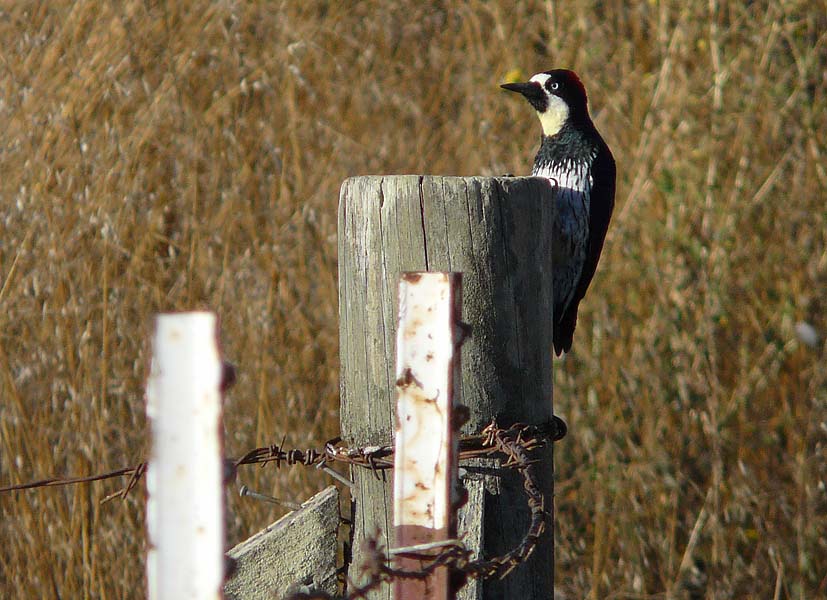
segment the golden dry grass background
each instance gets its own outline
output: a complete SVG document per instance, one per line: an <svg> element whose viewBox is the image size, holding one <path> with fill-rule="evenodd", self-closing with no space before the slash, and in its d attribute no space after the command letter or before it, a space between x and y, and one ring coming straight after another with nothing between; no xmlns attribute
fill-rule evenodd
<svg viewBox="0 0 827 600"><path fill-rule="evenodd" d="M557 447L557 587L568 598L810 598L827 595L827 369L825 358L827 267L827 93L827 2L493 2L448 0L427 6L414 2L96 2L6 3L0 15L0 485L64 473L90 474L141 461L146 440L142 395L152 314L161 311L206 308L220 314L225 353L240 369L225 411L229 455L286 437L291 446L315 445L337 433L336 207L339 184L349 175L391 173L486 175L529 171L540 129L527 104L498 90L507 73L569 66L580 73L590 92L592 112L619 163L617 208L598 275L583 306L572 355L556 365L556 409L569 423L570 435ZM0 496L0 597L143 597L143 496L136 492L124 504L97 502L118 486L113 482ZM299 501L327 482L303 472L250 469L240 475L252 488ZM278 516L274 509L232 497L230 541L238 541ZM821 338L810 347L795 334L798 323L811 325Z"/></svg>

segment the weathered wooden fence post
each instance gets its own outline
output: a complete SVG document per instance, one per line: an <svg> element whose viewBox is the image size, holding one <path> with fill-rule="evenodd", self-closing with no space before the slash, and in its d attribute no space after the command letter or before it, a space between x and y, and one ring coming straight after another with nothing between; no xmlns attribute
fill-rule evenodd
<svg viewBox="0 0 827 600"><path fill-rule="evenodd" d="M395 367L392 359L396 336L398 275L404 271L455 271L463 273L463 318L473 329L462 350L462 399L471 411L463 432L476 434L497 415L502 426L511 422L544 423L552 418L552 284L553 192L549 181L535 178L469 178L422 176L380 176L349 178L342 186L339 208L339 281L341 364L341 431L351 447L391 444L395 414ZM470 498L460 517L460 535L480 538L483 557L497 556L518 545L529 524L529 512L519 474L481 469L464 481ZM468 584L458 598L551 598L553 586L553 530L550 518L546 535L529 560L503 580ZM354 474L354 561L357 566L366 539L378 535L386 548L393 524L390 476L384 482L371 472L357 469ZM538 470L550 514L552 493L551 445L541 457L545 467ZM390 585L374 592L371 598L391 598Z"/></svg>

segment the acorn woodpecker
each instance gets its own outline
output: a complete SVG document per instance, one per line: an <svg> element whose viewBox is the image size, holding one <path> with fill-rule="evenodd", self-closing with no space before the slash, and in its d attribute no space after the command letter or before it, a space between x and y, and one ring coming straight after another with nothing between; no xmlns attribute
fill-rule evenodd
<svg viewBox="0 0 827 600"><path fill-rule="evenodd" d="M551 178L557 186L555 228L557 236L553 243L554 348L557 355L570 350L577 317L578 307L595 273L614 206L616 167L612 153L596 129L588 113L586 91L578 76L571 70L556 69L536 74L527 83L503 83L502 88L522 94L536 110L543 129L540 148L535 159L532 175Z"/></svg>

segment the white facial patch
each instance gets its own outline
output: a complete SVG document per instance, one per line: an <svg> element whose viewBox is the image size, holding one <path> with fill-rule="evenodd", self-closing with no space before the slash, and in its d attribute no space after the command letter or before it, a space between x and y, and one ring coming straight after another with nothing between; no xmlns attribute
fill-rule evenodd
<svg viewBox="0 0 827 600"><path fill-rule="evenodd" d="M551 76L546 73L538 73L530 78L529 82L536 82L545 88L545 84Z"/></svg>
<svg viewBox="0 0 827 600"><path fill-rule="evenodd" d="M538 112L538 116L540 120L544 135L551 136L559 132L569 115L569 106L559 97L549 93L545 86L546 83L551 76L545 73L538 73L529 80L540 84L547 96L548 106L545 112Z"/></svg>

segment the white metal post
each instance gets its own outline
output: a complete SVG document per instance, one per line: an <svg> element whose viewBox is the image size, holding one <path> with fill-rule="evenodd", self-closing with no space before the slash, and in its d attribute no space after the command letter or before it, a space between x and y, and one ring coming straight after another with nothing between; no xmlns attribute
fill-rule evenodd
<svg viewBox="0 0 827 600"><path fill-rule="evenodd" d="M457 479L457 434L452 417L454 405L458 402L460 347L461 273L403 273L399 286L399 324L397 338L397 354L396 385L398 393L394 478L394 519L396 548L429 545L454 538L456 521L451 516ZM439 569L428 580L400 579L395 582L394 597L445 600L451 597L447 569ZM401 558L396 563L403 568L416 569L419 565L417 560Z"/></svg>
<svg viewBox="0 0 827 600"><path fill-rule="evenodd" d="M162 314L157 317L152 349L153 356L147 391L147 412L152 434L152 451L147 475L148 505L147 511L149 543L147 565L149 598L156 600L222 598L224 535L222 473L221 398L219 389L222 370L217 341L216 316L211 313Z"/></svg>

